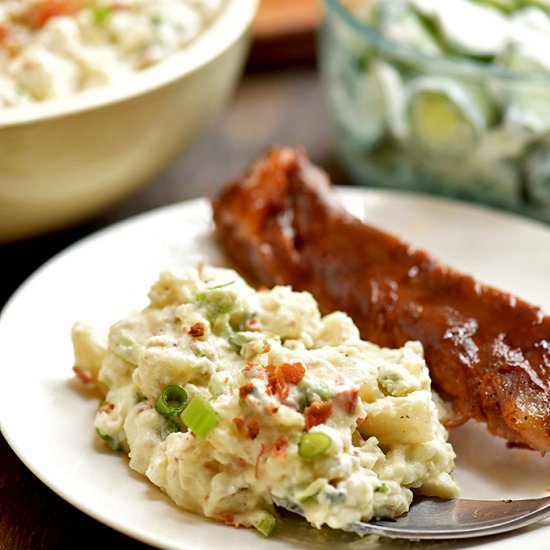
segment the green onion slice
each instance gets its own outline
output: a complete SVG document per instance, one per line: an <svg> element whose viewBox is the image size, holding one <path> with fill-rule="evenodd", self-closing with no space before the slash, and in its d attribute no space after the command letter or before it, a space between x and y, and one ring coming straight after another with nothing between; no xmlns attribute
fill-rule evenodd
<svg viewBox="0 0 550 550"><path fill-rule="evenodd" d="M103 6L97 5L92 7L93 17L96 23L100 24L105 22L111 14L113 12L113 8L109 6Z"/></svg>
<svg viewBox="0 0 550 550"><path fill-rule="evenodd" d="M231 285L235 283L235 281L234 280L221 284L212 287L208 287L208 290L214 290L224 288Z"/></svg>
<svg viewBox="0 0 550 550"><path fill-rule="evenodd" d="M296 494L296 500L300 502L304 502L310 499L318 494L330 481L326 478L318 478L311 483L302 491Z"/></svg>
<svg viewBox="0 0 550 550"><path fill-rule="evenodd" d="M236 332L228 337L228 342L235 350L239 353L244 345L251 342L253 339L239 332Z"/></svg>
<svg viewBox="0 0 550 550"><path fill-rule="evenodd" d="M261 519L258 522L254 523L254 527L263 535L266 537L269 537L275 527L276 523L275 517L268 513L265 513Z"/></svg>
<svg viewBox="0 0 550 550"><path fill-rule="evenodd" d="M374 492L377 492L385 494L389 492L389 487L384 483L380 483L382 484L375 488Z"/></svg>
<svg viewBox="0 0 550 550"><path fill-rule="evenodd" d="M303 435L302 436L298 444L298 454L301 458L310 459L314 459L323 455L328 450L332 443L331 438L326 434L322 432L310 432Z"/></svg>
<svg viewBox="0 0 550 550"><path fill-rule="evenodd" d="M185 388L179 385L168 385L159 396L156 403L156 410L164 416L169 417L182 411L187 403L188 399L188 393Z"/></svg>
<svg viewBox="0 0 550 550"><path fill-rule="evenodd" d="M210 403L200 395L196 395L189 404L183 411L180 416L181 419L191 431L195 433L200 439L205 439L218 424L219 420L218 414Z"/></svg>

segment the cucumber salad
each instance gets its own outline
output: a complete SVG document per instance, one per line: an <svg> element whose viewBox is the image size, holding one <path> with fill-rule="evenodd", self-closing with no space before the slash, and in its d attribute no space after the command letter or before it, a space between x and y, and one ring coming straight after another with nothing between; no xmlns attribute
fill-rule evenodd
<svg viewBox="0 0 550 550"><path fill-rule="evenodd" d="M414 493L448 499L457 496L457 485L452 476L455 457L430 389L430 380L420 343L410 342L400 349L384 349L360 339L358 330L349 317L339 311L322 317L313 296L284 287L255 291L233 270L205 266L164 271L149 292L149 306L113 324L108 335L99 335L81 321L72 330L76 373L83 382L98 387L104 395L95 415L95 429L105 445L128 454L130 467L148 478L182 508L235 526L254 527L268 537L280 519L273 501L284 500L298 506L311 525L345 529L352 522L379 517L395 517L407 511Z"/></svg>
<svg viewBox="0 0 550 550"><path fill-rule="evenodd" d="M198 37L220 11L224 0L1 0L0 5L0 107L11 107L33 102L65 97L79 91L119 80L158 62L186 46Z"/></svg>
<svg viewBox="0 0 550 550"><path fill-rule="evenodd" d="M437 192L480 201L526 213L550 222L550 0L341 0L326 0L329 12L322 39L322 65L341 152L355 179L362 183Z"/></svg>

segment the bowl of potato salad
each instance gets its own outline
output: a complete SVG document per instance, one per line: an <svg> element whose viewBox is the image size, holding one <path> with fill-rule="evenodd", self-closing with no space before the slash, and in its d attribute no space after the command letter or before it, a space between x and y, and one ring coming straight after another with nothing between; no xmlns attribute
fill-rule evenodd
<svg viewBox="0 0 550 550"><path fill-rule="evenodd" d="M0 3L0 212L0 242L28 236L68 225L95 213L152 178L189 145L229 96L239 76L247 51L247 32L257 7L257 0L6 0Z"/></svg>
<svg viewBox="0 0 550 550"><path fill-rule="evenodd" d="M321 32L320 49L321 71L337 143L343 160L354 180L361 184L432 192L485 203L550 221L550 2L537 0L325 0L326 18Z"/></svg>
<svg viewBox="0 0 550 550"><path fill-rule="evenodd" d="M129 466L169 496L179 507L230 525L254 528L266 537L272 534L280 518L276 503L284 502L299 510L312 526L345 529L354 522L374 518L394 518L408 511L414 493L447 499L456 497L458 490L453 474L455 456L430 389L430 380L420 342L409 342L399 349L384 349L361 339L357 328L346 314L337 312L322 316L312 295L281 286L259 291L252 289L234 270L202 266L197 269L188 267L163 271L150 289L148 306L116 322L106 334L99 334L85 322L77 321L72 330L76 375L86 384L97 387L103 396L89 428L112 450L129 456Z"/></svg>

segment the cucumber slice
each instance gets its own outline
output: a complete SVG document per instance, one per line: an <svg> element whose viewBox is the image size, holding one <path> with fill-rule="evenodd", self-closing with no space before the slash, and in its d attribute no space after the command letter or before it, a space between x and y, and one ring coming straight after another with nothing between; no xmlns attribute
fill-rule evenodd
<svg viewBox="0 0 550 550"><path fill-rule="evenodd" d="M484 162L475 155L466 161L428 166L426 161L422 164L435 181L440 181L440 187L438 191L444 194L482 202L506 208L518 208L521 204L521 183L518 169L516 163L506 160L500 161Z"/></svg>
<svg viewBox="0 0 550 550"><path fill-rule="evenodd" d="M550 73L550 17L539 9L529 8L516 13L513 18L511 42L499 58L499 63L508 68L520 71L537 71L546 74ZM526 80L517 79L499 83L501 101L505 106L507 119L528 129L536 134L540 134L550 131L550 84L545 80Z"/></svg>
<svg viewBox="0 0 550 550"><path fill-rule="evenodd" d="M411 4L420 14L436 23L442 39L451 51L461 54L477 57L493 57L502 51L508 40L510 24L507 17L496 8L486 5L477 4L467 0L410 0Z"/></svg>
<svg viewBox="0 0 550 550"><path fill-rule="evenodd" d="M543 135L550 131L550 86L544 82L533 82L523 83L520 82L516 83L510 83L505 92L505 101L507 104L506 115L506 119L515 124L522 126L537 135Z"/></svg>
<svg viewBox="0 0 550 550"><path fill-rule="evenodd" d="M416 172L411 159L393 139L385 138L375 149L367 154L359 152L344 141L340 141L338 145L344 161L350 172L354 181L364 185L374 185L383 187L422 190L424 181Z"/></svg>
<svg viewBox="0 0 550 550"><path fill-rule="evenodd" d="M550 207L550 144L539 148L530 155L525 162L526 184L526 188L529 198L534 202L543 206Z"/></svg>
<svg viewBox="0 0 550 550"><path fill-rule="evenodd" d="M510 13L514 11L520 7L524 2L521 0L474 0L480 4L484 4L498 9L506 13Z"/></svg>
<svg viewBox="0 0 550 550"><path fill-rule="evenodd" d="M383 61L377 60L373 62L371 69L373 76L378 82L383 98L383 108L387 122L388 127L392 135L397 138L401 139L406 135L405 112L405 97L404 86L400 75L396 68Z"/></svg>
<svg viewBox="0 0 550 550"><path fill-rule="evenodd" d="M360 60L373 54L374 49L371 43L359 32L355 29L350 27L347 22L342 21L336 17L331 17L326 20L325 27L321 36L323 40L321 43L321 47L326 50L325 55L331 55L334 49L340 52L343 57ZM349 11L353 14L355 18L362 22L376 26L371 15L371 10L365 10L362 6L349 7Z"/></svg>
<svg viewBox="0 0 550 550"><path fill-rule="evenodd" d="M341 78L332 78L329 90L337 124L358 148L366 152L376 145L385 131L386 123L383 94L378 80L371 70L361 72L348 67L346 71L341 73Z"/></svg>
<svg viewBox="0 0 550 550"><path fill-rule="evenodd" d="M499 63L506 67L516 70L550 72L550 16L537 8L528 8L515 13L511 19L511 23L509 43L498 58Z"/></svg>
<svg viewBox="0 0 550 550"><path fill-rule="evenodd" d="M405 11L396 14L392 20L381 26L381 31L389 38L399 43L405 44L423 53L430 55L435 55L441 53L441 49L438 44L436 37L428 31L427 26L421 22L417 14L412 11Z"/></svg>
<svg viewBox="0 0 550 550"><path fill-rule="evenodd" d="M496 127L487 132L482 142L476 152L476 158L479 159L479 163L488 164L504 160L515 160L522 156L526 148L533 140L537 136L525 127L506 119Z"/></svg>
<svg viewBox="0 0 550 550"><path fill-rule="evenodd" d="M406 142L413 151L443 160L461 158L468 155L477 148L485 131L487 120L486 106L480 107L481 101L473 94L453 80L430 77L421 77L411 82L407 90L407 125Z"/></svg>

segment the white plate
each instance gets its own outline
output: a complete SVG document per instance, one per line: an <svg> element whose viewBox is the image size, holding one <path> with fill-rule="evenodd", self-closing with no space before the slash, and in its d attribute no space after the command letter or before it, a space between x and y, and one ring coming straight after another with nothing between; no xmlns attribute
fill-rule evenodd
<svg viewBox="0 0 550 550"><path fill-rule="evenodd" d="M251 530L229 528L177 509L155 486L129 470L125 456L100 450L95 446L92 424L97 399L81 395L71 383L72 351L69 332L74 321L85 320L106 327L129 311L146 304L146 292L160 270L174 264L196 265L200 258L217 265L224 261L213 239L209 205L201 199L156 210L115 225L77 243L47 263L24 284L6 306L0 318L0 417L2 432L19 457L46 484L72 504L93 517L129 535L162 548L193 549L218 549L222 540L224 550L311 548L404 548L404 544L370 539L354 542L349 536L314 530L293 521L279 529L271 540ZM520 218L436 198L381 191L348 189L343 191L350 208L363 207L368 219L433 252L441 259L492 284L508 289L550 311L550 229ZM482 426L466 426L453 432L452 439L459 456L457 474L465 498L523 498L548 495L550 487L550 455L543 458L535 452L505 449L503 442L487 435ZM520 532L489 539L444 544L445 548L476 548L506 550L548 548L550 525L548 521ZM414 544L416 549L434 545Z"/></svg>

